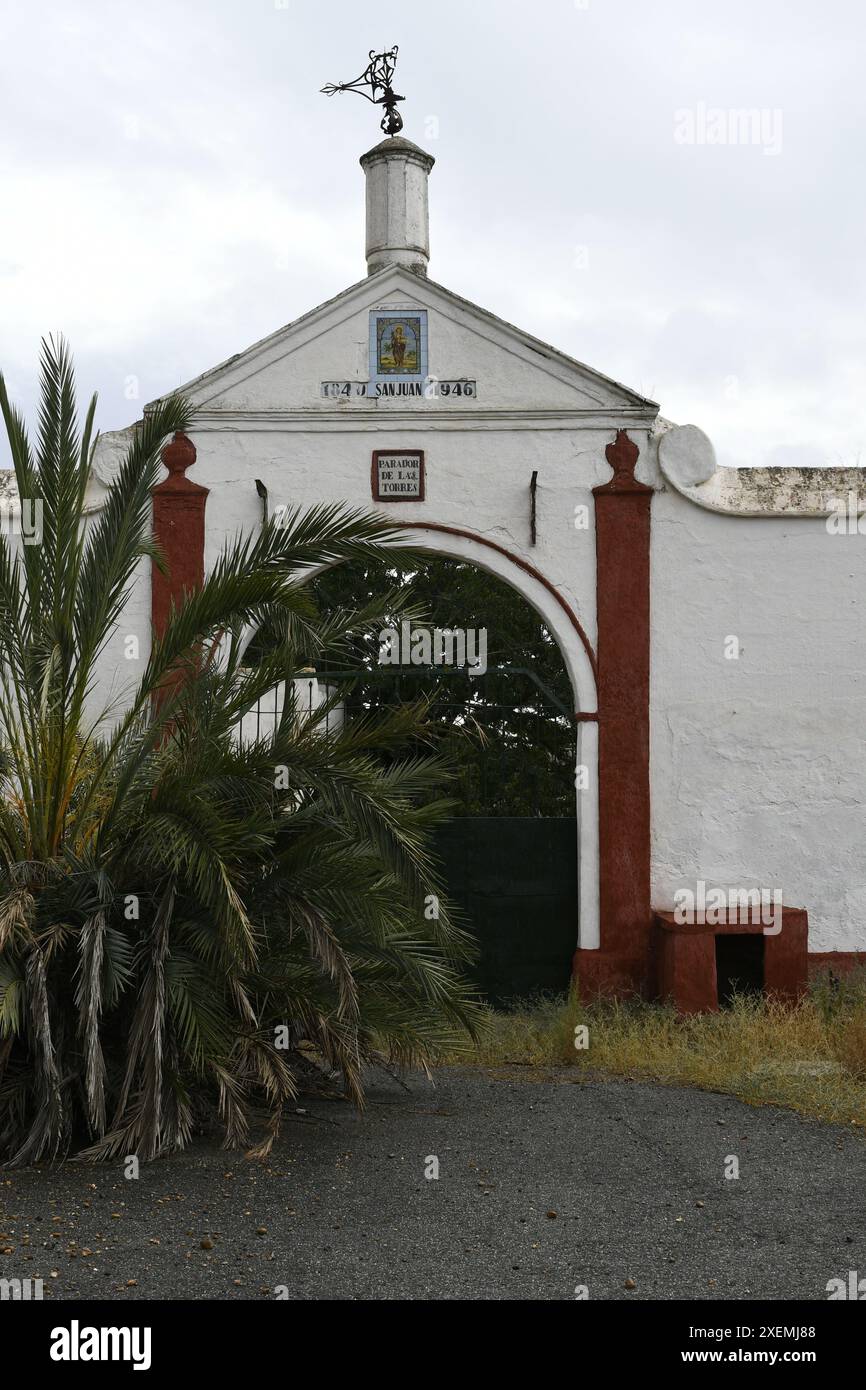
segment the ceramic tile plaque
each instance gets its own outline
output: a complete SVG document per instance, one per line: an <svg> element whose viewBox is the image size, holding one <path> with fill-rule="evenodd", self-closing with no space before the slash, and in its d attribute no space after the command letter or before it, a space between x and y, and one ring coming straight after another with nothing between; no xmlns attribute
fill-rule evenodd
<svg viewBox="0 0 866 1390"><path fill-rule="evenodd" d="M370 382L397 381L422 383L428 374L428 335L427 312L423 310L394 310L373 310L370 315Z"/></svg>
<svg viewBox="0 0 866 1390"><path fill-rule="evenodd" d="M426 310L394 308L370 311L369 320L369 380L365 381L340 379L320 382L321 398L342 401L358 400L395 401L410 399L460 403L477 398L477 383L471 378L442 379L428 375L428 315Z"/></svg>
<svg viewBox="0 0 866 1390"><path fill-rule="evenodd" d="M419 450L381 450L373 452L372 467L372 498L378 502L424 501L425 491L424 452Z"/></svg>

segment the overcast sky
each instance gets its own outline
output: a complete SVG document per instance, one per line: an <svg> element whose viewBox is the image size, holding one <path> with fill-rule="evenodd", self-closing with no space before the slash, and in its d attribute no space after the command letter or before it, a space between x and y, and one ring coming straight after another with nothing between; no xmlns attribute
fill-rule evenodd
<svg viewBox="0 0 866 1390"><path fill-rule="evenodd" d="M431 277L659 403L666 418L704 427L725 464L866 464L864 7L855 0L435 0L429 5L348 0L39 0L0 0L0 363L13 392L32 416L39 338L58 328L71 340L82 388L100 390L100 428L116 428L138 417L141 406L331 297L364 275L364 184L357 157L380 139L375 109L354 95L319 96L322 84L357 77L370 49L400 45L397 90L405 95L405 133L438 159L431 178ZM731 113L758 112L745 127Z"/></svg>

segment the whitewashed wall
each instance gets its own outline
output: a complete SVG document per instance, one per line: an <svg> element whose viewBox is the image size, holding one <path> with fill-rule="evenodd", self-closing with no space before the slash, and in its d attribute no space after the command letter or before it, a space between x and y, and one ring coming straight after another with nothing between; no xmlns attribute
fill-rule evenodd
<svg viewBox="0 0 866 1390"><path fill-rule="evenodd" d="M830 535L823 517L726 515L703 509L669 485L653 499L651 552L652 590L651 736L653 904L672 907L674 891L702 879L713 886L780 888L785 904L809 909L811 950L865 950L866 940L866 536ZM739 659L725 659L725 643L732 636L740 641ZM735 489L736 479L716 479L717 485Z"/></svg>
<svg viewBox="0 0 866 1390"><path fill-rule="evenodd" d="M87 703L89 717L110 726L127 707L139 682L150 654L151 640L151 564L146 559L138 567L130 587L130 595L121 620L112 633L96 664L97 677ZM92 525L105 497L106 488L129 445L132 432L130 428L108 433L99 438L87 499L88 525Z"/></svg>
<svg viewBox="0 0 866 1390"><path fill-rule="evenodd" d="M404 271L380 274L190 385L199 410L192 436L199 457L189 476L209 489L205 564L210 570L225 543L261 524L255 478L267 486L272 507L334 501L371 508L370 463L374 448L424 449L427 463L427 500L383 507L388 517L469 529L522 557L548 577L572 606L593 645L596 637L593 487L610 477L603 450L623 424L642 451L637 475L658 488L652 511L651 779L653 904L670 908L675 891L701 879L714 886L780 888L786 904L810 909L811 950L866 950L866 739L866 537L831 536L822 517L802 515L802 489L785 492L783 517L738 515L737 484L719 474L703 488L672 487L658 465L651 407L640 409L639 399ZM430 314L430 372L437 377L477 379L478 398L459 409L444 401L335 403L320 398L322 380L366 378L370 308L411 303ZM583 652L542 587L490 552L432 531L422 537L433 549L486 565L517 586L543 612L561 643L580 709L597 708ZM134 672L121 654L126 632L141 635L141 660L147 657L149 566L143 566L128 618L102 660L104 690L119 690ZM582 935L581 945L597 945L597 793L580 803L582 883L596 926ZM538 546L529 545L529 480L538 469ZM596 730L587 724L582 761L594 761ZM701 491L728 512L709 511L694 500ZM739 660L724 658L729 636L740 640ZM574 525L579 507L589 508L589 529Z"/></svg>

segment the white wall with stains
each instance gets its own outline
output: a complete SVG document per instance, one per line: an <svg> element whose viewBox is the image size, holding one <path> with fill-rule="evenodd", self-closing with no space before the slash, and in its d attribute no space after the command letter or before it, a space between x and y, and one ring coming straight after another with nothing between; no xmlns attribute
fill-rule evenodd
<svg viewBox="0 0 866 1390"><path fill-rule="evenodd" d="M866 950L866 534L836 534L825 517L808 512L856 489L861 479L852 471L814 470L793 479L793 470L748 470L741 478L721 470L708 479L702 501L663 478L652 506L651 784L654 906L672 907L674 891L702 879L713 886L780 888L785 905L807 907L810 917L810 950Z"/></svg>

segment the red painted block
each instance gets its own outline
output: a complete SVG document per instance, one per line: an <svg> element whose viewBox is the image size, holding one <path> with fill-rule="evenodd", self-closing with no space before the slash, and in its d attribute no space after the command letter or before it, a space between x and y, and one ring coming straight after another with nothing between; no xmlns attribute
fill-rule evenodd
<svg viewBox="0 0 866 1390"><path fill-rule="evenodd" d="M764 933L764 990L767 996L794 1003L806 991L808 975L808 915L805 909L782 907L781 912L781 930L775 935L767 934L759 918L742 922L735 913L730 920L712 924L690 921L678 924L673 912L656 912L653 916L653 949L656 996L662 1000L670 1000L680 1012L688 1014L719 1009L715 941L717 935Z"/></svg>

